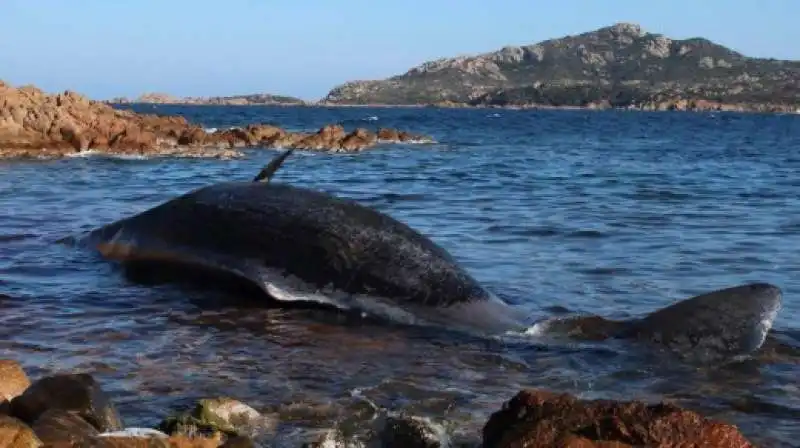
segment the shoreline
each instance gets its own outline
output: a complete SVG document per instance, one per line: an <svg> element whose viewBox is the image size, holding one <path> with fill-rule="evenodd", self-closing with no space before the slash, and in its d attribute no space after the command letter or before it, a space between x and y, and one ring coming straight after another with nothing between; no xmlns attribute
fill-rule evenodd
<svg viewBox="0 0 800 448"><path fill-rule="evenodd" d="M338 419L301 423L299 428L293 418L268 409L258 410L232 397L212 397L195 399L193 404L152 416L157 425L130 428L114 405L114 397L104 391L102 385L92 374L79 371L62 371L31 380L19 362L11 359L0 359L0 441L15 440L14 448L35 448L50 446L105 448L150 447L202 447L251 448L269 440L270 445L286 431L292 434L292 446L319 447L372 446L437 447L450 445L452 435L447 429L452 422L443 415L426 417L379 407L368 400L372 415L351 415L361 423L346 430ZM635 400L581 399L572 394L530 388L516 391L509 390L501 408L491 412L478 433L462 434L468 441L458 441L457 446L509 448L520 446L562 447L629 446L664 446L751 447L755 446L733 424L703 416L695 412L667 402L649 403ZM186 403L187 397L175 399ZM298 438L306 440L296 444Z"/></svg>
<svg viewBox="0 0 800 448"><path fill-rule="evenodd" d="M543 104L500 105L456 103L427 104L423 103L415 104L361 103L326 103L322 102L302 104L221 104L199 103L163 103L133 102L121 103L103 102L112 106L158 106L239 107L284 107L332 109L341 108L409 109L450 109L481 110L485 109L502 110L537 110L560 111L621 111L644 112L716 112L781 115L800 115L800 107L779 104L765 103L719 103L706 100L678 100L650 104L644 107L637 106L615 107L593 104L581 106L558 106ZM702 105L694 107L688 105L694 102Z"/></svg>
<svg viewBox="0 0 800 448"><path fill-rule="evenodd" d="M256 124L207 132L204 128L187 120L178 114L164 115L153 113L140 113L91 100L75 92L67 91L57 94L47 94L34 86L13 87L0 82L0 159L50 159L95 152L112 155L129 156L187 156L209 158L230 158L242 156L241 148L277 148L329 152L357 153L383 144L400 143L436 143L432 137L396 129L380 127L374 132L362 127L347 132L341 124L328 124L315 131L292 132L271 124Z"/></svg>

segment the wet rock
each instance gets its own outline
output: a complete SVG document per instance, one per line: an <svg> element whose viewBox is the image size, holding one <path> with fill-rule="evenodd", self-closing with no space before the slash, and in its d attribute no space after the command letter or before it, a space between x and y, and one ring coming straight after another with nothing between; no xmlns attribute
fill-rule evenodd
<svg viewBox="0 0 800 448"><path fill-rule="evenodd" d="M176 436L167 437L151 434L127 435L124 431L120 433L112 433L98 436L82 446L89 448L216 448L222 445L222 441L221 437L198 437Z"/></svg>
<svg viewBox="0 0 800 448"><path fill-rule="evenodd" d="M36 435L31 428L27 426L24 422L10 416L0 415L0 448L35 448L43 445L42 441L38 439Z"/></svg>
<svg viewBox="0 0 800 448"><path fill-rule="evenodd" d="M384 141L399 141L400 137L399 133L396 129L380 128L377 133L377 139Z"/></svg>
<svg viewBox="0 0 800 448"><path fill-rule="evenodd" d="M344 137L340 144L341 149L346 152L361 151L374 145L377 143L377 136L363 128L359 128Z"/></svg>
<svg viewBox="0 0 800 448"><path fill-rule="evenodd" d="M380 447L388 448L399 447L410 448L439 448L447 445L447 437L443 429L439 428L427 419L414 416L389 416L384 419L382 426L379 430Z"/></svg>
<svg viewBox="0 0 800 448"><path fill-rule="evenodd" d="M257 446L253 440L247 437L241 436L232 436L227 439L223 445L221 445L221 448L257 448Z"/></svg>
<svg viewBox="0 0 800 448"><path fill-rule="evenodd" d="M200 145L204 144L206 140L207 134L204 130L198 127L193 127L183 131L178 138L177 143L180 145L189 145L193 146Z"/></svg>
<svg viewBox="0 0 800 448"><path fill-rule="evenodd" d="M620 402L609 400L584 401L567 394L559 394L536 390L527 390L519 393L492 415L483 430L484 447L521 447L526 446L557 447L644 446L677 447L701 446L706 447L753 447L734 426L704 418L693 412L668 404L647 405L641 402Z"/></svg>
<svg viewBox="0 0 800 448"><path fill-rule="evenodd" d="M42 414L35 422L32 426L34 432L44 444L50 445L59 444L67 444L67 446L78 445L86 442L99 433L99 431L82 417L79 412L60 409L50 409Z"/></svg>
<svg viewBox="0 0 800 448"><path fill-rule="evenodd" d="M19 363L13 360L0 360L0 414L8 414L10 411L10 401L14 398L22 394L30 385L30 381L25 372Z"/></svg>
<svg viewBox="0 0 800 448"><path fill-rule="evenodd" d="M317 150L336 150L341 148L341 143L346 135L344 128L340 125L326 125L317 132L298 141L291 146L296 149Z"/></svg>
<svg viewBox="0 0 800 448"><path fill-rule="evenodd" d="M415 134L390 128L380 128L377 134L377 139L382 142L399 143L430 143L434 141L431 137L419 134Z"/></svg>
<svg viewBox="0 0 800 448"><path fill-rule="evenodd" d="M249 134L251 143L255 145L262 144L270 144L278 139L283 137L286 135L286 131L278 127L269 125L249 125L246 129L247 133Z"/></svg>
<svg viewBox="0 0 800 448"><path fill-rule="evenodd" d="M364 447L364 444L349 440L341 431L330 429L322 432L313 436L311 441L302 445L302 448L359 448Z"/></svg>
<svg viewBox="0 0 800 448"><path fill-rule="evenodd" d="M74 411L99 431L111 431L123 428L121 419L110 399L90 374L58 374L37 380L22 394L14 399L11 404L13 415L30 424L34 422L48 410L55 409Z"/></svg>
<svg viewBox="0 0 800 448"><path fill-rule="evenodd" d="M269 418L263 416L253 408L236 400L228 398L201 399L190 413L184 413L165 419L158 428L168 434L181 435L207 435L219 432L232 436L243 435L249 435L254 433L274 430L276 422Z"/></svg>

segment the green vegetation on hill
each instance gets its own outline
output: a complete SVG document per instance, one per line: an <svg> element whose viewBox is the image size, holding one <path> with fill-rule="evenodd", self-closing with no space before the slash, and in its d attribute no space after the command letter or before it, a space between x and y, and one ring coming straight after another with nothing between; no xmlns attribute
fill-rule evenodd
<svg viewBox="0 0 800 448"><path fill-rule="evenodd" d="M800 104L800 62L748 57L703 38L676 40L661 35L644 32L638 25L621 23L589 32L524 46L509 46L490 53L441 59L424 63L403 74L383 80L354 81L335 87L322 101L331 104L425 104L452 103L468 105L525 106L633 107L652 109L675 108L745 108L756 105L762 108L781 108L794 111Z"/></svg>

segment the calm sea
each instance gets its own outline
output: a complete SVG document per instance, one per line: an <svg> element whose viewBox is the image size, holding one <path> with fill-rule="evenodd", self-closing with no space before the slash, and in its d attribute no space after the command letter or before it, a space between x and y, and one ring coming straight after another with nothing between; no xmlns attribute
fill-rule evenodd
<svg viewBox="0 0 800 448"><path fill-rule="evenodd" d="M91 372L111 392L128 426L154 425L167 414L205 396L231 396L286 420L274 439L290 446L312 428L366 425L365 402L441 420L456 440L477 440L486 417L522 387L540 387L595 398L668 400L739 425L748 437L767 446L792 446L800 436L799 358L707 369L653 366L624 345L552 345L461 337L374 321L357 321L314 310L272 308L251 297L184 285L137 282L94 254L53 241L135 213L194 188L218 181L251 179L276 152L255 149L239 160L73 158L56 161L0 162L0 357L21 360L32 377L65 370ZM784 290L784 305L773 330L786 344L800 346L800 116L676 113L336 108L201 107L140 106L137 110L180 114L210 129L270 121L289 129L308 130L339 121L347 127L394 127L434 136L438 145L389 146L355 155L296 153L283 167L275 179L357 199L406 222L445 247L486 286L509 301L530 308L537 319L564 313L592 313L610 317L640 315L690 296L751 281L773 282Z"/></svg>

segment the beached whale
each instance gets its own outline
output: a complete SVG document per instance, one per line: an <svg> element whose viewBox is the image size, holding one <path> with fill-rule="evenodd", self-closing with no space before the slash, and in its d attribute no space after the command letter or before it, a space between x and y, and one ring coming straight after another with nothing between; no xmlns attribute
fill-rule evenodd
<svg viewBox="0 0 800 448"><path fill-rule="evenodd" d="M226 182L202 187L135 215L90 231L81 241L99 251L105 258L125 263L172 264L226 272L251 282L277 301L306 301L382 316L408 323L432 324L487 333L518 332L531 327L524 312L496 297L460 266L447 251L407 225L359 202L302 187L271 182L272 177L292 150L277 155L252 181ZM682 351L705 352L722 356L746 354L760 348L781 304L781 290L773 285L760 283L737 286L684 300L639 319L612 321L596 317L566 319L545 323L551 330L586 335L647 340Z"/></svg>

